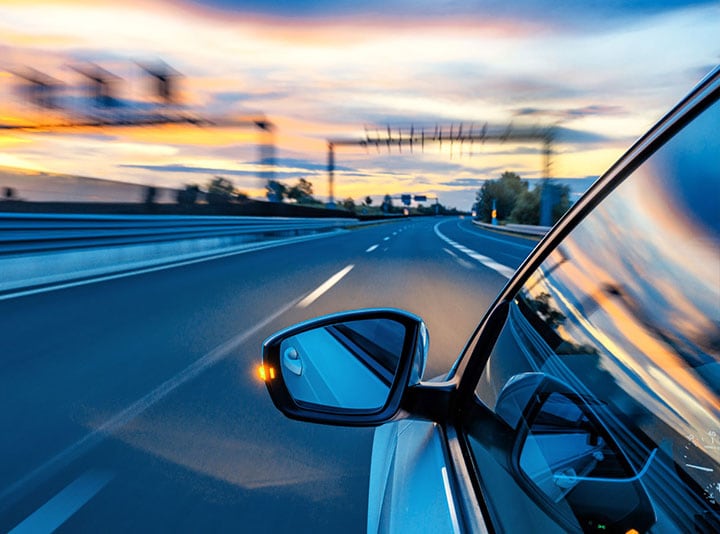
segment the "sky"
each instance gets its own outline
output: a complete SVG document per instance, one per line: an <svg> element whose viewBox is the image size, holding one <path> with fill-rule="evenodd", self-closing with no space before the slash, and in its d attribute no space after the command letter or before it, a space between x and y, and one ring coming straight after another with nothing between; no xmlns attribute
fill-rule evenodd
<svg viewBox="0 0 720 534"><path fill-rule="evenodd" d="M127 0L123 3L100 0L0 0L0 123L61 120L63 112L37 110L18 95L16 71L31 67L67 84L62 103L76 115L88 107L80 75L71 67L93 63L117 75L116 94L128 109L147 109L153 99L138 63L163 61L181 73L182 112L205 118L238 118L263 115L276 126L272 136L252 128L171 127L0 134L0 166L96 177L168 187L207 183L213 175L223 175L252 196L263 195L263 144L274 143L276 153L275 177L291 185L301 177L312 182L317 198L327 197L327 139L362 139L368 132L411 126L431 131L438 125L490 126L556 128L551 173L554 178L583 179L600 175L641 135L720 61L720 2L523 0L459 2L455 1L251 1ZM385 194L413 193L435 195L445 205L469 209L482 182L509 169L532 181L543 176L542 145L530 143L446 144L418 149L338 147L336 151L335 199L372 197L378 204Z"/></svg>

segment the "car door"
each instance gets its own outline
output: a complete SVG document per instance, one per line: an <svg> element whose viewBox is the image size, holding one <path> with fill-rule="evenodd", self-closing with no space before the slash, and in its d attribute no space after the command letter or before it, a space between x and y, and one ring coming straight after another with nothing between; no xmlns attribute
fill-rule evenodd
<svg viewBox="0 0 720 534"><path fill-rule="evenodd" d="M459 364L458 410L449 423L457 440L455 488L467 523L475 526L483 519L497 531L528 531L717 532L720 528L720 196L720 77L718 70L623 157L542 244L500 296L475 338L470 356ZM467 497L471 484L476 502Z"/></svg>

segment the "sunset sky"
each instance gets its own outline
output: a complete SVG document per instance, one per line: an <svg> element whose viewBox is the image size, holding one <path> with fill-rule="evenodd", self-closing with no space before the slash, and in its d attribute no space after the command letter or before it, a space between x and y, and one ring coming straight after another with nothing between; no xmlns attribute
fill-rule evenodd
<svg viewBox="0 0 720 534"><path fill-rule="evenodd" d="M720 2L656 1L622 2L531 1L328 1L151 1L53 0L0 2L0 123L40 119L39 113L19 98L11 72L28 65L76 88L81 79L70 66L92 61L119 76L118 95L130 106L149 99L137 62L162 60L182 73L183 106L202 117L232 117L263 114L276 125L277 178L292 184L301 176L312 182L318 198L327 196L326 139L365 136L365 127L424 127L432 131L436 124L557 126L558 135L552 172L556 178L581 178L599 175L642 133L720 61ZM262 195L262 181L257 177L260 135L251 130L176 128L79 131L74 133L0 133L0 166L82 175L172 187L205 182L217 173L252 195ZM468 210L481 183L510 169L531 180L542 175L541 146L526 144L445 145L420 151L338 148L335 198L374 196L407 192L436 194L444 204ZM68 91L67 104L82 110L82 93Z"/></svg>

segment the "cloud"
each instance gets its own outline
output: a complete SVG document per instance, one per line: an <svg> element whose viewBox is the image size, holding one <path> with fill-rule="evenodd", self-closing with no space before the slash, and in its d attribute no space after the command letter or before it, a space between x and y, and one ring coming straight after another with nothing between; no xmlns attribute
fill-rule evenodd
<svg viewBox="0 0 720 534"><path fill-rule="evenodd" d="M434 181L429 179L424 176L418 176L413 179L409 182L413 185L434 185L437 183Z"/></svg>
<svg viewBox="0 0 720 534"><path fill-rule="evenodd" d="M267 91L256 91L252 92L246 91L228 91L212 92L209 103L204 107L210 111L225 112L243 107L244 104L249 103L255 104L262 101L268 101L281 100L292 96L292 92L274 91L269 90Z"/></svg>
<svg viewBox="0 0 720 534"><path fill-rule="evenodd" d="M555 127L553 130L556 142L574 144L598 144L617 141L617 140L601 134L580 130L563 127Z"/></svg>
<svg viewBox="0 0 720 534"><path fill-rule="evenodd" d="M201 174L214 174L240 176L259 176L269 172L261 167L256 170L238 169L223 167L185 165L181 163L171 163L167 164L121 164L117 167L141 169L157 172ZM278 179L301 177L324 176L328 169L325 165L298 158L276 158L272 170ZM343 176L369 177L373 175L347 166L338 166L335 171L343 172ZM261 159L241 164L247 166L261 166L265 164Z"/></svg>
<svg viewBox="0 0 720 534"><path fill-rule="evenodd" d="M453 99L485 102L489 100L507 102L509 107L514 107L519 102L529 99L533 100L574 98L583 95L583 91L568 82L568 80L549 77L543 72L534 73L530 68L525 73L521 70L509 71L496 62L491 63L491 58L460 62L447 61L440 65L433 65L423 78L424 82L417 87L435 94L444 95ZM523 40L527 43L540 43L544 46L547 41L539 38ZM490 46L498 47L496 42ZM511 51L519 49L511 47ZM484 116L479 118L487 120ZM533 54L527 52L528 56Z"/></svg>
<svg viewBox="0 0 720 534"><path fill-rule="evenodd" d="M64 134L67 135L80 137L84 140L94 141L107 143L116 141L119 142L121 141L121 137L117 135L113 135L106 133L89 134L84 132L74 132L71 130Z"/></svg>
<svg viewBox="0 0 720 534"><path fill-rule="evenodd" d="M350 0L280 0L272 2L265 0L186 0L184 4L204 8L217 16L224 14L249 14L277 19L330 21L350 18L381 19L385 21L399 20L404 22L433 21L441 22L449 19L479 22L490 19L496 22L504 20L515 20L547 27L560 28L570 31L578 27L601 31L601 27L610 23L614 24L697 5L713 4L713 0L638 0L630 3L625 0L607 0L595 3L590 8L584 3L571 0L519 0L512 2L468 2L425 0L368 0L361 2ZM597 19L604 19L604 25L597 25Z"/></svg>
<svg viewBox="0 0 720 534"><path fill-rule="evenodd" d="M261 177L267 175L268 171L262 169L254 170L248 170L217 167L189 166L182 164L160 164L156 165L150 164L121 164L117 167L135 169L139 169L163 173L213 174L246 177ZM281 168L276 168L272 171L277 179L296 178L308 176L313 176L315 173L291 170L285 170ZM284 174L288 176L281 176Z"/></svg>
<svg viewBox="0 0 720 534"><path fill-rule="evenodd" d="M488 148L489 145L484 145L481 149L480 155L485 156L501 156L538 155L543 154L544 150L540 147L532 147L522 146L514 148L493 150ZM473 153L478 150L478 145L475 145L473 149Z"/></svg>
<svg viewBox="0 0 720 534"><path fill-rule="evenodd" d="M455 180L443 182L442 181L441 185L452 187L460 187L464 188L469 187L479 187L489 179L485 178L461 178Z"/></svg>
<svg viewBox="0 0 720 534"><path fill-rule="evenodd" d="M327 165L307 160L305 159L284 157L276 157L274 160L275 167L279 169L283 168L296 169L301 169L307 171L318 171L327 172ZM345 166L334 166L335 171L340 171L351 172L356 171L356 169ZM267 164L270 160L258 160L249 164L256 165Z"/></svg>
<svg viewBox="0 0 720 534"><path fill-rule="evenodd" d="M620 106L592 104L578 108L564 109L548 109L529 107L517 109L514 113L515 116L522 116L539 117L557 120L568 120L591 116L611 116L628 115L627 110Z"/></svg>
<svg viewBox="0 0 720 534"><path fill-rule="evenodd" d="M479 168L472 164L459 163L450 159L450 152L439 154L440 160L434 158L439 156L429 154L425 155L419 152L412 154L406 152L398 153L396 147L392 153L376 154L370 153L364 158L355 157L351 159L353 165L364 170L387 169L397 173L432 175L446 175L451 174L456 175L464 173L493 172L497 167L493 166Z"/></svg>
<svg viewBox="0 0 720 534"><path fill-rule="evenodd" d="M585 97L586 90L564 82L549 80L541 75L508 73L484 65L480 59L474 62L435 62L425 66L414 64L403 87L395 91L389 91L362 79L350 87L340 86L330 89L299 92L305 95L297 104L296 113L305 113L309 110L318 110L330 122L345 125L354 123L371 131L386 129L387 125L407 127L413 125L418 129L433 130L435 126L461 122L478 127L486 123L502 125L511 121L512 109L520 101L543 101L554 102ZM498 113L497 107L510 108L508 112ZM347 93L347 99L337 97Z"/></svg>
<svg viewBox="0 0 720 534"><path fill-rule="evenodd" d="M156 172L186 173L199 174L225 174L239 176L256 176L257 172L243 170L222 168L218 167L201 167L189 166L182 164L167 164L161 165L145 164L119 164L118 167L124 168L141 169Z"/></svg>
<svg viewBox="0 0 720 534"><path fill-rule="evenodd" d="M447 191L439 191L437 195L440 203L448 207L455 207L464 210L470 210L475 200L475 196L478 191L478 187L471 187L467 188L460 188Z"/></svg>

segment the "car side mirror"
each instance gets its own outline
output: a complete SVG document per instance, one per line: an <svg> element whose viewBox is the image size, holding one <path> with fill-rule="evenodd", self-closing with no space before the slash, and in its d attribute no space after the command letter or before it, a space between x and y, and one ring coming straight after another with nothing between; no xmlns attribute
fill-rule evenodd
<svg viewBox="0 0 720 534"><path fill-rule="evenodd" d="M654 509L641 479L647 472L655 456L654 450L639 471L633 468L618 440L610 429L613 418L601 402L579 394L566 384L543 373L525 373L511 378L498 396L495 413L516 431L516 440L510 463L516 476L539 502L570 526L584 530L631 531L646 532L656 521Z"/></svg>
<svg viewBox="0 0 720 534"><path fill-rule="evenodd" d="M390 309L372 309L348 312L321 317L289 328L271 336L263 343L263 365L259 368L275 406L287 416L294 419L347 426L367 426L380 424L392 418L399 409L402 396L407 386L417 384L420 380L425 364L429 342L426 328L421 319L406 312Z"/></svg>

